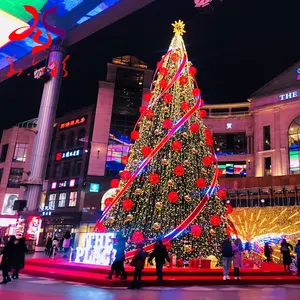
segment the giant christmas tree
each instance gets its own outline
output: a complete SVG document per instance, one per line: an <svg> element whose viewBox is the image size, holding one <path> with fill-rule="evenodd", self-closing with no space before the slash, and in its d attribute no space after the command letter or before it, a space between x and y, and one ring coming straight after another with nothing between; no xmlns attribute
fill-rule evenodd
<svg viewBox="0 0 300 300"><path fill-rule="evenodd" d="M138 242L143 242L147 245L145 249L151 251L154 241L158 238L162 238L164 243L180 258L196 257L200 254L205 257L212 255L220 260L220 244L225 239L227 225L226 210L222 200L226 197L226 191L218 190L217 178L220 174L213 148L213 138L211 133L201 121L206 115L206 111L201 109L204 103L195 79L196 69L188 59L183 39L184 25L181 20L172 24L175 33L168 51L157 65L153 83L150 89L150 93L144 94L144 99L149 102L148 107L140 107L141 115L134 130L131 134L131 138L134 142L128 157L123 157L122 162L126 165L125 170L120 173L120 183L116 178L112 182L112 186L118 188L115 196L106 200L107 206L103 215L95 227L96 232L111 231L120 232L129 239L127 257L132 256L132 250Z"/></svg>

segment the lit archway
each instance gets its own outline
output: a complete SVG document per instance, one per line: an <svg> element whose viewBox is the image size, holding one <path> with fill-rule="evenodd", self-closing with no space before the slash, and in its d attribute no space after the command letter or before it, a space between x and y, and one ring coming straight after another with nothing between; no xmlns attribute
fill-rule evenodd
<svg viewBox="0 0 300 300"><path fill-rule="evenodd" d="M289 153L290 174L300 174L300 116L297 117L297 118L293 120L289 127L288 133Z"/></svg>

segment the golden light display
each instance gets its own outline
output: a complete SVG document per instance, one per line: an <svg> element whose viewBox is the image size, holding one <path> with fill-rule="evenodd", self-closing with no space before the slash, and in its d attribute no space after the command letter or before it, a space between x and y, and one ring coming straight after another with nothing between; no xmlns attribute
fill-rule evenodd
<svg viewBox="0 0 300 300"><path fill-rule="evenodd" d="M173 32L176 34L182 35L187 32L184 30L185 26L184 22L180 20L179 21L175 21L172 25L174 28Z"/></svg>

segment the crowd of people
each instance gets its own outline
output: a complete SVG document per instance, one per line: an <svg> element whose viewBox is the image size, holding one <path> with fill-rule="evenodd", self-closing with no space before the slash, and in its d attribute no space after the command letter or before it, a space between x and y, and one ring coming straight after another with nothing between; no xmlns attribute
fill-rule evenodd
<svg viewBox="0 0 300 300"><path fill-rule="evenodd" d="M1 268L3 277L3 281L0 284L6 284L11 281L11 276L10 278L9 273L13 269L14 271L12 275L12 279L19 279L19 271L24 268L25 262L25 255L28 251L26 244L25 238L21 238L17 240L15 236L11 236L6 244L4 248L1 252L2 257L1 264Z"/></svg>
<svg viewBox="0 0 300 300"><path fill-rule="evenodd" d="M45 251L46 255L53 258L58 255L59 251L62 250L63 252L63 258L67 258L69 257L70 249L72 248L74 240L70 232L71 231L66 231L65 235L59 240L57 236L55 234L54 237L50 236L47 238L45 247Z"/></svg>

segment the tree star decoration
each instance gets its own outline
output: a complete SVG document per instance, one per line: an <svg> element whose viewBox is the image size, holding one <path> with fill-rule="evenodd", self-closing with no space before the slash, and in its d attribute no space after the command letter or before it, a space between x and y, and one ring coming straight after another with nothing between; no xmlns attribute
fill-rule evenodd
<svg viewBox="0 0 300 300"><path fill-rule="evenodd" d="M174 32L176 34L183 35L186 31L184 30L185 26L186 25L182 22L184 21L178 20L180 21L174 21L176 22L171 25L174 27L173 33Z"/></svg>

